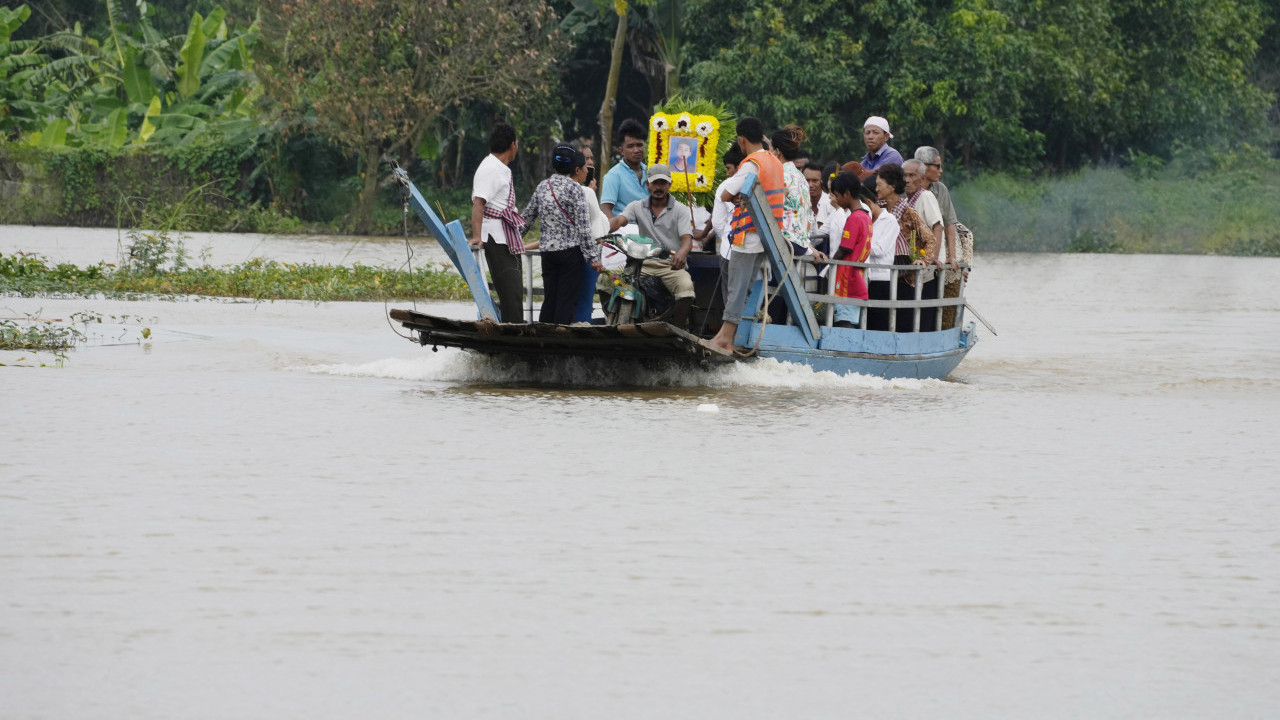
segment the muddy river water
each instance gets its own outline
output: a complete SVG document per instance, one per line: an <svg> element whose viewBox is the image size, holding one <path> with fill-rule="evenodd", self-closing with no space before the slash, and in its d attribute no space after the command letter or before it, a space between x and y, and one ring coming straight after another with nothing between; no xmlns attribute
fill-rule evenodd
<svg viewBox="0 0 1280 720"><path fill-rule="evenodd" d="M0 604L0 719L336 718L1272 718L1280 696L1280 259L990 254L979 257L969 296L994 327L948 381L891 381L824 374L767 361L708 372L653 371L623 365L567 364L553 372L416 346L393 333L381 303L336 303L0 298L0 316L63 318L88 310L103 317L61 367L19 367L22 353L0 353ZM196 236L216 265L262 254L280 259L399 264L404 245L234 236ZM0 227L0 253L27 250L83 264L114 257L116 231ZM465 317L467 305L418 303L419 308Z"/></svg>

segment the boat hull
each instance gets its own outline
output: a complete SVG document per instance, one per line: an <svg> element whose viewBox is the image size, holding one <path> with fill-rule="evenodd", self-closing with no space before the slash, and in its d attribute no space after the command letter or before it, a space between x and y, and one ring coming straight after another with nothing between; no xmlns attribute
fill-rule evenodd
<svg viewBox="0 0 1280 720"><path fill-rule="evenodd" d="M725 354L711 347L707 341L663 322L610 326L606 325L570 326L543 323L505 324L485 320L467 321L396 309L390 316L415 332L420 345L456 347L491 355L514 357L531 360L564 357L637 360L647 362L707 367L766 358L802 364L819 371L890 378L944 378L954 370L976 342L972 324L965 328L938 332L901 334L824 327L818 348L805 347L796 327L747 324L744 346L753 348L756 336L762 328L765 336L749 357Z"/></svg>
<svg viewBox="0 0 1280 720"><path fill-rule="evenodd" d="M806 365L817 371L828 371L840 374L858 374L886 378L944 379L957 367L976 343L977 337L973 322L963 328L921 333L895 333L842 328L823 328L816 348L807 347L801 334L794 326L760 325L747 322L740 330L738 340L743 346L756 348L755 356ZM762 330L765 337L758 338Z"/></svg>

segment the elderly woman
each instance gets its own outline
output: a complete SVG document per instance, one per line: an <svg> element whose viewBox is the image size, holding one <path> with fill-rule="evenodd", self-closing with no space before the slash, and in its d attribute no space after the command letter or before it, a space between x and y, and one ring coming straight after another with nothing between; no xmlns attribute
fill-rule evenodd
<svg viewBox="0 0 1280 720"><path fill-rule="evenodd" d="M942 182L943 162L940 152L932 146L921 146L914 152L914 159L924 165L926 186L936 197L942 215L945 235L945 254L950 266L945 275L945 298L958 297L961 277L958 262L969 264L972 259L972 235L958 220L948 187ZM953 328L956 312L955 305L943 309L943 329ZM967 281L968 273L967 268L962 274Z"/></svg>
<svg viewBox="0 0 1280 720"><path fill-rule="evenodd" d="M582 153L567 145L555 147L553 155L554 174L538 185L522 214L527 221L522 232L527 233L534 222L541 219L540 244L544 290L544 298L539 317L540 322L567 324L573 322L585 267L589 265L600 271L600 250L593 237L586 195L580 181L586 177L586 160Z"/></svg>
<svg viewBox="0 0 1280 720"><path fill-rule="evenodd" d="M887 164L876 171L877 197L882 206L898 220L899 232L895 248L894 264L928 266L927 258L937 256L936 239L932 230L911 206L903 195L906 189L905 177L901 165ZM916 273L905 271L899 274L898 299L911 299L915 297ZM895 331L910 331L912 327L913 309L898 309ZM933 330L935 309L921 310L920 329ZM933 279L933 271L931 267L924 274L923 280L927 283Z"/></svg>

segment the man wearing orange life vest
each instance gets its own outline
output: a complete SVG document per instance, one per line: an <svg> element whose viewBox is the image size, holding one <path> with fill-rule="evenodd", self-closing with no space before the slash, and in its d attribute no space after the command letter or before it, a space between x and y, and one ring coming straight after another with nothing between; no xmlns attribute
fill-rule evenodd
<svg viewBox="0 0 1280 720"><path fill-rule="evenodd" d="M732 352L737 327L741 322L747 296L752 282L761 269L765 258L764 249L747 206L738 199L747 175L754 175L767 196L775 220L780 224L783 220L786 189L783 167L777 157L765 149L764 126L758 118L746 117L739 121L737 127L737 144L746 157L739 166L738 172L723 184L722 200L737 203L731 226L732 246L725 286L725 306L722 326L710 344L726 352Z"/></svg>

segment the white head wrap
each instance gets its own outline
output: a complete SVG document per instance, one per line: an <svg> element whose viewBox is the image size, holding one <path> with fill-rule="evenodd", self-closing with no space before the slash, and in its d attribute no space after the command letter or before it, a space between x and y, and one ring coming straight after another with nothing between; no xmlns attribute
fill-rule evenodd
<svg viewBox="0 0 1280 720"><path fill-rule="evenodd" d="M884 131L891 140L894 137L890 130L889 122L884 117L878 116L870 116L864 123L864 128L868 126L876 127Z"/></svg>

